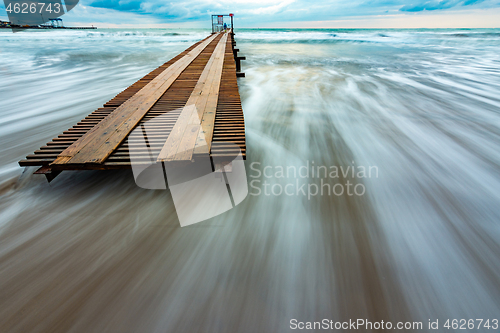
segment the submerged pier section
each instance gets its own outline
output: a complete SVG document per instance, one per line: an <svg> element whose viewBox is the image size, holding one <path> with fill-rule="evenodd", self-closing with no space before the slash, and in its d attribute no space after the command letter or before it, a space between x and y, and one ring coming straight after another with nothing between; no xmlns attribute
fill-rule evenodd
<svg viewBox="0 0 500 333"><path fill-rule="evenodd" d="M145 163L150 163L152 156L159 162L187 162L195 160L199 156L208 156L212 159L230 158L241 152L243 158L246 158L246 147L244 118L237 83L237 76L244 76L239 70L242 57L238 57L232 29L213 34L201 41L196 43L177 56L151 72L119 94L103 106L35 152L19 162L20 166L41 166L35 173L45 174L50 181L63 170L99 170L131 168L131 153L134 153L134 163L141 163L142 153ZM136 136L142 132L135 130L148 127L148 134L145 139L148 147L148 152L138 151Z"/></svg>

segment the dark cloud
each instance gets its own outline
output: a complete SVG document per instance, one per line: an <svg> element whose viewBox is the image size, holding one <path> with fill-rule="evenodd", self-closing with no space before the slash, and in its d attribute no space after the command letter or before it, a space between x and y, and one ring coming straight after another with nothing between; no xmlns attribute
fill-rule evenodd
<svg viewBox="0 0 500 333"><path fill-rule="evenodd" d="M485 0L441 0L443 1L427 1L416 3L409 4L404 6L400 8L400 11L411 12L418 12L428 10L426 11L442 10L451 8L459 6L468 6L480 3Z"/></svg>
<svg viewBox="0 0 500 333"><path fill-rule="evenodd" d="M141 7L141 1L137 1L133 0L129 1L117 0L97 0L87 4L90 6L98 8L104 8L113 9L121 11L128 11L135 12L140 11Z"/></svg>
<svg viewBox="0 0 500 333"><path fill-rule="evenodd" d="M352 16L387 15L397 11L406 12L415 12L444 10L455 8L475 6L479 8L491 8L500 7L498 0L370 0L318 0L314 1L306 0L272 0L266 1L256 0L232 2L228 0L178 0L174 1L156 0L80 0L83 4L96 8L103 8L144 15L150 15L160 20L167 21L185 21L206 19L211 14L231 12L237 12L238 18L266 22L270 19L277 21L329 20Z"/></svg>

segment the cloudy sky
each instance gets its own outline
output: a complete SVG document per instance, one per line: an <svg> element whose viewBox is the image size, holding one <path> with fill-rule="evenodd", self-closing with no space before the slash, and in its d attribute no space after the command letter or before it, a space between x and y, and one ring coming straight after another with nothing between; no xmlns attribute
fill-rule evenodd
<svg viewBox="0 0 500 333"><path fill-rule="evenodd" d="M102 27L127 26L156 27L206 27L210 25L210 14L235 13L236 23L241 27L312 27L316 28L329 27L360 27L364 28L391 27L407 27L411 28L424 27L432 28L439 27L500 27L500 0L324 0L313 1L307 0L142 0L80 0L79 4L69 13L64 16L65 23L92 23ZM3 5L0 10L0 18L7 19Z"/></svg>

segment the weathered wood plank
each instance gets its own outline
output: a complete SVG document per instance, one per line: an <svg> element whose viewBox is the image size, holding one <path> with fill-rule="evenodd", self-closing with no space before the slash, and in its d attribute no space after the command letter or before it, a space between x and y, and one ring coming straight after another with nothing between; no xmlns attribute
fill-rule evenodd
<svg viewBox="0 0 500 333"><path fill-rule="evenodd" d="M204 41L200 41L169 61L143 77L100 108L41 148L24 160L19 162L20 166L34 165L43 166L53 171L62 170L97 170L131 168L130 154L140 157L149 157L141 153L142 146L129 141L130 134L115 149L102 164L82 163L51 164L61 153L80 139L95 127L112 115L116 117L117 108L146 86L150 82L168 68ZM197 103L206 109L208 105L215 102L206 95L201 95L203 86L197 85L202 78L201 74L207 66L218 43L218 39L214 39L184 71L147 112L137 124L144 124L154 118L159 122L148 127L148 144L152 150L153 154L159 154L181 113L195 89L198 96ZM225 49L224 60L218 93L218 97L212 133L212 140L204 139L211 145L210 156L219 159L234 157L239 148L244 159L246 155L246 148L244 128L244 120L238 88L235 69L236 67L232 47L232 36L228 36ZM200 119L206 126L208 118L208 112L203 112L198 116L197 112L189 114L189 118ZM208 87L212 85L208 79L211 74L205 72L203 80ZM178 144L184 147L192 146L192 141L186 140ZM199 127L197 139L201 137L200 133L204 128ZM198 158L200 154L193 153L193 157ZM160 121L158 116L162 116Z"/></svg>
<svg viewBox="0 0 500 333"><path fill-rule="evenodd" d="M111 114L104 119L97 125L64 151L60 155L52 164L64 164L69 163L73 164L84 163L102 163L124 139L147 112L197 56L218 36L213 35L189 52L182 58L166 69L138 92L122 104Z"/></svg>
<svg viewBox="0 0 500 333"><path fill-rule="evenodd" d="M157 161L182 161L191 160L195 147L205 148L207 154L211 143L211 138L207 141L205 137L205 132L213 132L213 120L210 126L210 119L214 119L215 112L217 107L218 95L228 34L226 32L219 42L201 75L199 80L165 143L158 157Z"/></svg>

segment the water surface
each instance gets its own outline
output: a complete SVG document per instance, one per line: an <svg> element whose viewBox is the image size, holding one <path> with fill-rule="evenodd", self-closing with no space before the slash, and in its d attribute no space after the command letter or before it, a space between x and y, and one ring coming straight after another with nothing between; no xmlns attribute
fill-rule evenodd
<svg viewBox="0 0 500 333"><path fill-rule="evenodd" d="M372 321L422 321L426 329L428 320L497 318L500 311L500 153L500 29L453 30L238 30L236 36L246 78L239 80L247 132L247 180L255 181L246 200L230 212L193 226L180 228L169 191L146 191L135 186L131 172L65 172L49 185L43 177L18 168L17 162L91 112L138 79L209 33L201 30L103 30L91 31L40 31L18 33L0 32L0 184L0 328L6 332L287 332L292 317L300 321L366 319ZM277 176L278 168L312 166L340 169L376 167L377 172L366 178L349 173L335 177ZM277 194L279 189L342 184L349 182L365 192L361 195L304 195L299 191Z"/></svg>

